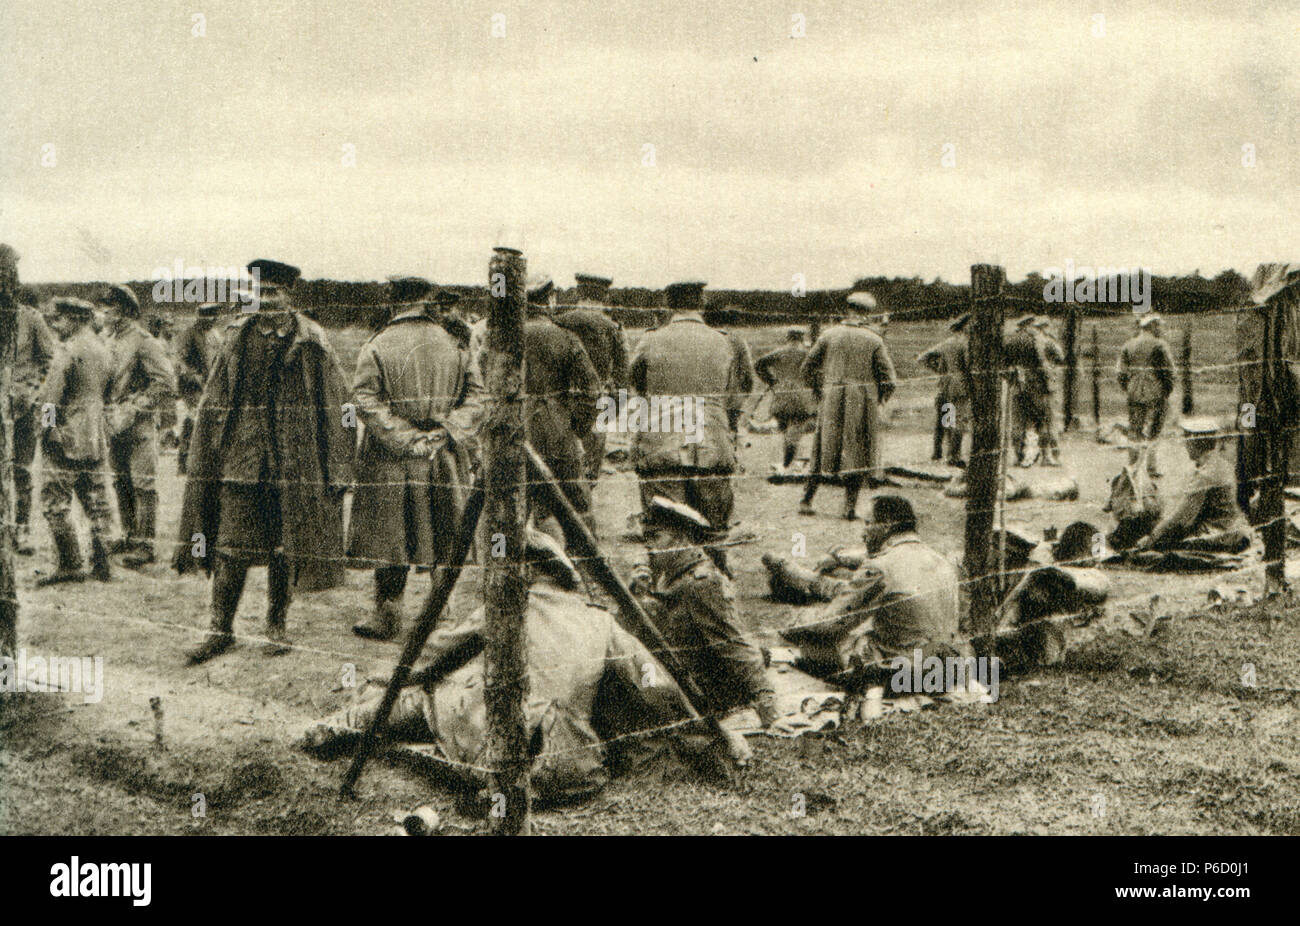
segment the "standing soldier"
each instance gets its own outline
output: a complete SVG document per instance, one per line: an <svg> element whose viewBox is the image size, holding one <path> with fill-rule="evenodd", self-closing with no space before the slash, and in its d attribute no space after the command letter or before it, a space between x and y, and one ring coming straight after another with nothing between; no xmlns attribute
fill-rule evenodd
<svg viewBox="0 0 1300 926"><path fill-rule="evenodd" d="M1029 314L1019 320L1014 331L1004 342L1004 354L1011 379L1010 391L1011 441L1015 451L1017 466L1030 467L1033 461L1027 454L1026 442L1028 430L1033 429L1037 436L1041 462L1045 466L1060 466L1059 449L1053 427L1053 407L1052 364L1063 362L1064 357L1054 339L1045 333L1046 320Z"/></svg>
<svg viewBox="0 0 1300 926"><path fill-rule="evenodd" d="M334 575L344 559L342 496L351 483L355 433L346 423L350 412L344 375L320 325L292 309L289 291L301 273L295 266L261 259L247 265L257 282L253 300L258 308L232 323L215 362L196 415L174 567L181 573L200 566L212 575L211 627L205 640L188 654L191 664L202 663L234 646L233 622L250 565L268 565L267 656L287 653L286 619L293 582L309 588L321 574Z"/></svg>
<svg viewBox="0 0 1300 926"><path fill-rule="evenodd" d="M705 707L710 714L721 715L737 707L752 706L766 729L777 717L774 688L766 676L762 654L742 633L736 607L734 585L702 546L712 532L712 523L692 507L655 495L646 509L644 531L650 565L639 567L633 585L647 603L668 643L683 659L692 677L699 683L709 702Z"/></svg>
<svg viewBox="0 0 1300 926"><path fill-rule="evenodd" d="M582 343L595 369L603 394L612 396L627 383L628 347L622 327L609 316L606 309L611 279L585 274L575 274L578 291L578 305L556 316L556 323L575 334ZM593 490L603 465L607 435L607 430L591 428L582 437L586 479Z"/></svg>
<svg viewBox="0 0 1300 926"><path fill-rule="evenodd" d="M947 462L954 467L963 467L962 446L965 433L970 421L971 411L969 391L970 379L968 344L964 329L970 318L970 313L965 313L950 324L951 335L918 356L917 363L939 375L935 404L936 417L934 434L933 461L944 460L945 435L947 438Z"/></svg>
<svg viewBox="0 0 1300 926"><path fill-rule="evenodd" d="M16 553L30 557L35 552L30 540L30 515L32 495L31 468L34 462L39 430L39 415L35 400L57 350L57 340L34 303L34 294L26 291L20 293L17 309L16 353L12 377L11 408L13 427L15 514L17 533Z"/></svg>
<svg viewBox="0 0 1300 926"><path fill-rule="evenodd" d="M793 328L787 331L785 345L761 357L755 364L756 377L772 390L771 414L781 428L783 443L782 471L788 469L795 459L801 437L815 427L816 406L811 391L802 380L801 367L808 354L803 329Z"/></svg>
<svg viewBox="0 0 1300 926"><path fill-rule="evenodd" d="M1156 459L1156 445L1164 423L1168 400L1174 385L1172 351L1163 336L1161 318L1153 312L1145 312L1137 319L1138 333L1121 347L1116 375L1127 396L1130 441L1147 447L1147 467L1152 478L1160 475ZM1130 450L1130 462L1136 462L1139 450L1135 445Z"/></svg>
<svg viewBox="0 0 1300 926"><path fill-rule="evenodd" d="M845 488L844 520L855 520L857 501L863 481L882 480L881 423L880 406L891 397L896 387L894 366L882 337L867 326L866 316L877 305L870 293L854 292L847 297L848 315L822 334L804 362L801 374L819 402L817 431L814 446L813 464L798 513L813 516L812 502L820 483L838 476Z"/></svg>
<svg viewBox="0 0 1300 926"><path fill-rule="evenodd" d="M56 325L64 341L35 400L42 427L43 479L41 498L44 514L54 540L58 559L55 573L36 582L37 587L85 580L77 534L69 518L74 494L90 522L92 578L108 582L110 575L107 542L112 523L103 466L108 451L104 401L110 385L111 355L91 326L95 307L81 299L56 299Z"/></svg>
<svg viewBox="0 0 1300 926"><path fill-rule="evenodd" d="M574 509L594 532L590 490L584 478L584 459L581 438L590 431L595 420L601 381L579 337L556 323L549 308L554 284L549 276L538 276L529 282L527 293L528 307L525 328L525 423L527 436L533 447L547 463ZM552 516L547 498L539 487L530 487L529 504L536 525L554 534L558 525L544 526Z"/></svg>
<svg viewBox="0 0 1300 926"><path fill-rule="evenodd" d="M105 414L108 427L110 462L123 537L114 543L111 552L128 554L122 561L129 568L139 568L154 561L157 504L156 478L160 410L176 400L175 373L162 343L148 333L140 322L140 304L134 292L125 286L113 285L99 301L109 310L110 332L107 343L112 361L110 388L106 397Z"/></svg>
<svg viewBox="0 0 1300 926"><path fill-rule="evenodd" d="M177 367L179 391L185 406L185 414L181 430L177 466L178 474L184 475L187 471L188 451L194 425L194 415L221 344L223 334L217 327L221 305L209 302L198 307L196 320L183 332L176 346Z"/></svg>
<svg viewBox="0 0 1300 926"><path fill-rule="evenodd" d="M638 429L633 438L633 459L639 479L643 513L654 497L661 496L698 510L710 522L709 541L716 545L729 531L734 503L732 476L736 468L735 428L742 407L753 388L753 366L743 341L705 323L702 316L705 282L685 282L668 285L665 292L671 317L665 324L644 333L630 366L630 387L646 399L682 403L682 431ZM712 551L725 569L725 552L718 546ZM689 402L694 429L686 428Z"/></svg>
<svg viewBox="0 0 1300 926"><path fill-rule="evenodd" d="M389 641L399 633L402 620L401 604L410 565L447 565L471 483L472 447L483 410L483 387L467 332L449 330L445 322L455 294L440 293L430 301L433 284L416 276L391 280L391 297L398 307L386 326L361 348L353 381L353 399L365 428L357 460L357 484L353 499L349 558L354 566L374 569L374 612L369 621L355 625L352 632L367 638Z"/></svg>

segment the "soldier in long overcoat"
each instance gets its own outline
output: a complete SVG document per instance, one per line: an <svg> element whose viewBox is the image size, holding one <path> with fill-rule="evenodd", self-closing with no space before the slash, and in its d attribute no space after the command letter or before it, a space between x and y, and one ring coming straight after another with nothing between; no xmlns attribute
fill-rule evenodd
<svg viewBox="0 0 1300 926"><path fill-rule="evenodd" d="M449 328L445 314L455 301L454 294L432 294L433 286L428 280L408 277L392 280L391 295L398 308L385 327L361 347L353 380L353 400L365 428L356 465L357 482L351 510L349 557L353 566L375 569L375 607L371 619L352 628L359 636L388 640L398 634L401 624L401 602L410 566L447 564L472 480L474 442L483 412L484 389L468 339L458 327Z"/></svg>
<svg viewBox="0 0 1300 926"><path fill-rule="evenodd" d="M849 313L839 324L823 332L802 366L803 377L818 399L819 408L812 469L799 510L801 514L813 514L812 502L820 482L839 477L845 487L844 519L856 519L856 503L862 485L869 477L882 478L880 404L888 400L896 388L895 370L883 338L867 325L866 313L875 307L875 300L868 293L853 293L848 297Z"/></svg>
<svg viewBox="0 0 1300 926"><path fill-rule="evenodd" d="M290 307L289 290L300 275L297 267L262 259L248 265L258 278L257 309L232 323L198 408L174 562L178 573L200 567L213 576L211 629L203 642L188 654L192 664L205 661L234 646L233 621L250 565L268 565L267 656L287 652L286 618L293 587L320 588L341 580L344 557L343 496L352 483L355 429L348 426L349 404L345 377L320 325Z"/></svg>

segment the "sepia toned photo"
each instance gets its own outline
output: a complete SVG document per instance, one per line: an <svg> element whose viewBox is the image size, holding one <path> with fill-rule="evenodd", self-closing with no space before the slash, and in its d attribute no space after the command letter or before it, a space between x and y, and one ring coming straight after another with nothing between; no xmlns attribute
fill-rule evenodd
<svg viewBox="0 0 1300 926"><path fill-rule="evenodd" d="M1300 836L1300 274L1300 9L1290 3L1094 2L432 2L315 0L10 0L0 7L0 377L3 411L0 554L0 834L11 836ZM1085 883L1097 897L1201 899L1238 911L1251 894L1247 855L1216 849L1123 858ZM112 842L41 868L36 893L150 903L150 868L111 871ZM1048 865L1028 842L1005 850Z"/></svg>

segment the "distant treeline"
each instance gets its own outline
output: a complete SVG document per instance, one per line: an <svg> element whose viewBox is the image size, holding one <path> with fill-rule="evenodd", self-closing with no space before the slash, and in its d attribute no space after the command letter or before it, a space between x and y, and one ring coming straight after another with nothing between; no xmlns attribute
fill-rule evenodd
<svg viewBox="0 0 1300 926"><path fill-rule="evenodd" d="M833 317L843 310L846 295L855 290L871 291L882 310L898 321L953 317L966 310L970 286L947 283L941 279L863 277L850 289L812 291L800 296L788 291L708 289L705 315L711 323L728 326L808 323L814 319ZM387 286L382 282L300 281L293 294L295 305L328 327L373 326L382 320L387 310ZM1227 270L1210 279L1198 275L1151 278L1151 308L1165 314L1206 312L1239 306L1249 295L1249 282L1235 271ZM610 290L611 314L627 327L644 327L654 324L664 311L663 290L617 287ZM1064 314L1066 304L1044 301L1048 279L1033 273L1026 280L1006 286L1006 293L1020 300L1022 310L1051 315ZM140 298L145 315L193 316L196 306L193 301L154 303L152 282L129 283ZM39 284L29 287L42 302L59 295L95 300L103 290L103 283L73 283L69 284ZM447 286L461 296L461 307L468 313L485 312L491 303L486 286ZM1085 314L1128 313L1129 305L1112 303L1079 303L1078 308ZM560 305L570 304L576 300L576 288L557 291Z"/></svg>

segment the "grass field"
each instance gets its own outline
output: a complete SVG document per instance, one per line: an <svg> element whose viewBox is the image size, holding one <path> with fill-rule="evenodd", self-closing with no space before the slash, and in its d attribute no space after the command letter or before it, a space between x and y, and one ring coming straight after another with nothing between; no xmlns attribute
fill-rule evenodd
<svg viewBox="0 0 1300 926"><path fill-rule="evenodd" d="M1212 578L1115 573L1113 598L1125 602L1160 593L1172 618L1150 639L1104 635L1052 669L1004 681L997 705L889 716L868 726L793 741L755 740L756 763L733 784L618 782L588 804L536 813L540 833L1300 833L1300 746L1294 668L1300 658L1300 629L1294 607L1211 612L1203 604ZM350 573L346 587L297 597L288 622L297 650L279 659L264 659L253 639L199 669L183 668L181 655L206 626L207 583L199 577L178 578L160 566L143 575L119 569L112 583L34 590L34 571L53 568L49 538L40 526L37 557L20 561L21 645L31 653L104 656L106 693L97 705L75 696L30 695L9 699L0 720L0 833L384 833L393 810L431 802L442 814L449 833L474 831L481 823L457 812L455 799L405 768L376 761L361 782L358 802L340 805L334 795L344 765L318 763L288 745L301 725L347 702L343 673L354 664L360 677L385 675L398 646L359 640L346 630L369 606L369 574ZM819 496L820 518L795 518L798 486L772 486L763 479L779 453L779 436L745 435L736 515L760 540L732 551L741 611L757 636L770 641L791 610L767 600L760 552L789 552L799 532L813 557L834 543L857 541L858 529L837 519L837 490ZM1123 459L1118 451L1095 444L1090 431L1067 436L1064 457L1082 492L1078 503L1017 503L1008 516L1037 530L1081 517L1104 526L1105 486ZM924 379L902 383L884 446L887 463L928 459L932 385ZM962 507L930 487L908 487L928 539L953 558L960 556ZM637 502L633 475L603 476L596 493L596 514L606 537L616 537ZM892 325L887 337L902 379L919 376L913 357L944 333L941 322ZM1195 365L1231 363L1234 343L1228 320L1218 317L1195 331ZM1123 403L1111 370L1127 324L1102 323L1104 419L1119 418ZM1220 368L1198 377L1198 412L1230 412L1235 394L1235 373ZM261 632L266 576L254 570L235 629L255 639ZM170 540L181 495L172 457L163 458L161 531ZM350 364L365 333L351 330L331 333L342 360ZM1165 441L1166 480L1175 485L1188 469L1181 450ZM783 326L746 331L756 356L780 342ZM608 550L621 569L638 553L634 546L613 539ZM478 594L469 572L451 607L472 607ZM163 702L163 745L156 746L151 697ZM406 605L412 612L428 582L415 578ZM792 816L794 794L804 795L808 815ZM1242 686L1246 665L1253 666L1258 686ZM1230 581L1260 587L1258 571ZM207 814L195 816L197 794L202 794Z"/></svg>

